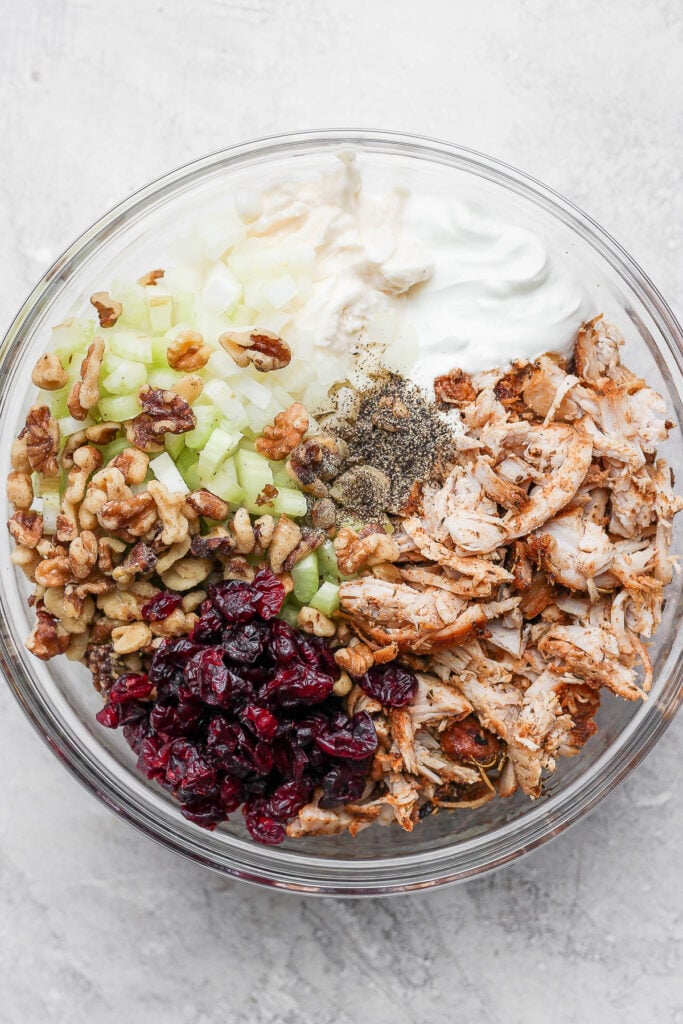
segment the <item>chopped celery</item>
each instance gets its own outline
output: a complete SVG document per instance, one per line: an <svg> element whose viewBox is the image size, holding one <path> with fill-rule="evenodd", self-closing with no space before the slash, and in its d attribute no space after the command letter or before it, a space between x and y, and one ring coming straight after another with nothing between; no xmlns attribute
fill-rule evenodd
<svg viewBox="0 0 683 1024"><path fill-rule="evenodd" d="M306 514L307 510L307 503L305 495L300 491L289 488L279 488L277 497L273 501L272 510L279 515L286 515L292 517L300 517Z"/></svg>
<svg viewBox="0 0 683 1024"><path fill-rule="evenodd" d="M152 360L155 367L165 369L169 368L167 356L169 343L169 338L165 337L154 337L151 342Z"/></svg>
<svg viewBox="0 0 683 1024"><path fill-rule="evenodd" d="M201 486L197 466L197 457L195 452L185 447L176 460L176 467L191 490L195 490Z"/></svg>
<svg viewBox="0 0 683 1024"><path fill-rule="evenodd" d="M111 353L123 359L148 364L152 364L152 347L150 338L146 336L123 331L117 331L112 334L110 344Z"/></svg>
<svg viewBox="0 0 683 1024"><path fill-rule="evenodd" d="M111 395L126 395L136 391L147 381L147 369L141 362L122 361L118 368L109 373L102 382L103 386Z"/></svg>
<svg viewBox="0 0 683 1024"><path fill-rule="evenodd" d="M236 450L241 438L239 432L231 433L217 428L212 431L199 456L199 474L203 477L212 475L224 460Z"/></svg>
<svg viewBox="0 0 683 1024"><path fill-rule="evenodd" d="M196 425L194 429L183 435L185 445L189 448L197 450L203 448L206 444L211 434L220 423L220 411L213 406L194 406L193 409L196 419Z"/></svg>
<svg viewBox="0 0 683 1024"><path fill-rule="evenodd" d="M171 388L184 374L169 368L152 368L149 373L148 380L150 386L167 390Z"/></svg>
<svg viewBox="0 0 683 1024"><path fill-rule="evenodd" d="M121 422L136 417L142 410L136 393L127 395L119 395L100 399L99 406L99 410L104 420L116 422Z"/></svg>
<svg viewBox="0 0 683 1024"><path fill-rule="evenodd" d="M339 578L339 570L334 546L332 541L328 539L317 549L320 573L323 578L330 579L334 582Z"/></svg>
<svg viewBox="0 0 683 1024"><path fill-rule="evenodd" d="M308 604L317 592L319 588L317 551L312 551L295 564L291 571L292 578L294 585L294 594L297 600L304 604Z"/></svg>
<svg viewBox="0 0 683 1024"><path fill-rule="evenodd" d="M290 488L294 481L287 471L285 461L270 461L270 465L273 476L273 482L276 487L281 487Z"/></svg>
<svg viewBox="0 0 683 1024"><path fill-rule="evenodd" d="M293 627L298 627L298 621L299 607L288 602L285 603L280 612L278 617Z"/></svg>
<svg viewBox="0 0 683 1024"><path fill-rule="evenodd" d="M130 442L124 437L122 438L116 438L107 445L103 447L102 451L103 459L103 465L106 465L127 448L130 447Z"/></svg>
<svg viewBox="0 0 683 1024"><path fill-rule="evenodd" d="M187 486L183 477L175 465L168 452L164 452L149 461L149 468L159 482L163 484L170 493L188 493L189 489Z"/></svg>
<svg viewBox="0 0 683 1024"><path fill-rule="evenodd" d="M149 317L153 333L158 334L165 334L173 325L174 308L172 295L157 285L151 285L146 287Z"/></svg>
<svg viewBox="0 0 683 1024"><path fill-rule="evenodd" d="M175 435L167 432L164 436L164 442L166 450L174 461L179 457L184 448L188 434L183 434Z"/></svg>
<svg viewBox="0 0 683 1024"><path fill-rule="evenodd" d="M244 497L244 491L239 483L235 464L233 458L227 458L214 473L206 476L200 476L200 484L224 500L232 504L242 504Z"/></svg>
<svg viewBox="0 0 683 1024"><path fill-rule="evenodd" d="M177 319L183 322L194 325L196 312L196 297L192 292L186 291L181 291L177 293L175 300L175 307Z"/></svg>
<svg viewBox="0 0 683 1024"><path fill-rule="evenodd" d="M339 609L339 586L325 580L313 597L309 601L310 606L317 609L325 615L329 617Z"/></svg>
<svg viewBox="0 0 683 1024"><path fill-rule="evenodd" d="M272 485L273 481L272 472L268 460L254 451L250 451L240 448L235 455L235 463L237 470L239 482L249 497L253 500L263 489L267 485Z"/></svg>
<svg viewBox="0 0 683 1024"><path fill-rule="evenodd" d="M69 356L75 351L85 351L92 340L94 332L94 320L78 318L70 318L52 328L51 335L51 346L56 352L66 370L67 364L62 357L65 356L67 361Z"/></svg>
<svg viewBox="0 0 683 1024"><path fill-rule="evenodd" d="M50 392L42 391L38 392L37 401L40 404L47 404L55 418L61 419L69 416L68 404L69 386L65 388Z"/></svg>
<svg viewBox="0 0 683 1024"><path fill-rule="evenodd" d="M48 477L42 476L40 482L40 492L42 500L43 530L46 535L51 535L56 532L57 524L57 518L60 508L60 496L59 477Z"/></svg>
<svg viewBox="0 0 683 1024"><path fill-rule="evenodd" d="M211 379L206 382L202 393L203 403L210 402L223 411L226 404L232 402L235 397L234 391L223 380L215 379Z"/></svg>
<svg viewBox="0 0 683 1024"><path fill-rule="evenodd" d="M245 374L239 379L239 390L240 394L259 409L263 410L267 408L271 400L271 394L269 388L250 377Z"/></svg>
<svg viewBox="0 0 683 1024"><path fill-rule="evenodd" d="M111 291L112 296L122 303L123 309L119 323L128 325L138 330L145 331L149 330L150 323L145 291L144 287L136 283L118 280L113 283Z"/></svg>
<svg viewBox="0 0 683 1024"><path fill-rule="evenodd" d="M77 432L83 429L83 422L67 415L57 420L60 433L60 437L63 439L68 437L72 434Z"/></svg>
<svg viewBox="0 0 683 1024"><path fill-rule="evenodd" d="M119 368L123 364L127 361L122 357L114 354L107 349L104 356L101 367L101 375L106 376Z"/></svg>

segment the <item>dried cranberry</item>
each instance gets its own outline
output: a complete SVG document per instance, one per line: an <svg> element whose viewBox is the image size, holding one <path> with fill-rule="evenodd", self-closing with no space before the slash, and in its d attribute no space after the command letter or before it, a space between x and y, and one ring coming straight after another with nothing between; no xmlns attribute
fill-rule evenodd
<svg viewBox="0 0 683 1024"><path fill-rule="evenodd" d="M164 741L162 737L154 736L148 736L142 741L139 752L137 766L149 779L165 779L165 771L170 755L171 743Z"/></svg>
<svg viewBox="0 0 683 1024"><path fill-rule="evenodd" d="M292 707L298 704L314 704L319 703L326 699L332 691L334 680L309 666L295 665L289 668L279 669L267 683L262 692L263 696L272 696L281 707Z"/></svg>
<svg viewBox="0 0 683 1024"><path fill-rule="evenodd" d="M247 622L253 618L257 611L256 602L256 595L248 583L236 580L231 580L216 584L211 584L208 589L209 595L214 606L228 622L234 623Z"/></svg>
<svg viewBox="0 0 683 1024"><path fill-rule="evenodd" d="M312 792L312 787L310 783L303 780L299 782L293 781L282 784L272 793L267 802L265 811L271 818L283 820L287 820L295 816L308 801Z"/></svg>
<svg viewBox="0 0 683 1024"><path fill-rule="evenodd" d="M119 710L119 715L118 726L123 727L133 725L144 719L146 722L149 712L149 705L143 703L137 700L132 699L121 704L115 705Z"/></svg>
<svg viewBox="0 0 683 1024"><path fill-rule="evenodd" d="M324 752L333 757L344 758L355 760L363 759L375 753L378 745L378 741L374 725L369 715L365 712L359 712L350 719L344 716L346 720L341 723L330 723L327 728L318 733L314 739L315 744Z"/></svg>
<svg viewBox="0 0 683 1024"><path fill-rule="evenodd" d="M253 751L253 758L254 766L259 775L269 775L272 770L274 762L274 757L272 747L267 743L263 741L259 741L256 745Z"/></svg>
<svg viewBox="0 0 683 1024"><path fill-rule="evenodd" d="M204 602L201 609L204 609L204 605L209 604L208 608L203 610L199 618L190 633L190 638L199 643L209 644L216 643L220 638L225 624L222 615L208 602Z"/></svg>
<svg viewBox="0 0 683 1024"><path fill-rule="evenodd" d="M96 713L95 717L100 724L107 728L115 729L119 726L120 720L121 706L115 704L109 703Z"/></svg>
<svg viewBox="0 0 683 1024"><path fill-rule="evenodd" d="M143 674L128 673L116 680L109 692L109 699L112 704L120 704L135 699L143 699L149 697L154 689L154 684L150 682L147 676Z"/></svg>
<svg viewBox="0 0 683 1024"><path fill-rule="evenodd" d="M270 741L274 738L278 727L278 720L268 709L251 704L247 704L240 712L240 718L247 721L257 736L262 739Z"/></svg>
<svg viewBox="0 0 683 1024"><path fill-rule="evenodd" d="M223 781L220 788L219 799L225 815L229 814L238 809L242 801L242 787L239 779L230 777L226 777Z"/></svg>
<svg viewBox="0 0 683 1024"><path fill-rule="evenodd" d="M328 728L328 718L324 713L320 712L308 716L293 723L293 730L296 736L297 743L301 746L307 746L313 741L315 737Z"/></svg>
<svg viewBox="0 0 683 1024"><path fill-rule="evenodd" d="M275 662L281 664L286 664L292 661L297 655L298 651L295 630L285 622L275 619L270 624L271 636L270 649Z"/></svg>
<svg viewBox="0 0 683 1024"><path fill-rule="evenodd" d="M166 768L166 781L177 789L183 794L191 794L195 796L207 796L215 789L217 776L216 769L207 757L203 756L196 745L184 739L177 739L170 745L170 752Z"/></svg>
<svg viewBox="0 0 683 1024"><path fill-rule="evenodd" d="M255 592L255 600L256 608L260 616L266 620L274 618L281 610L285 595L284 586L268 568L261 568L255 575L252 586Z"/></svg>
<svg viewBox="0 0 683 1024"><path fill-rule="evenodd" d="M149 722L146 716L137 722L128 724L123 727L123 735L130 748L138 755L142 745L147 735L149 727Z"/></svg>
<svg viewBox="0 0 683 1024"><path fill-rule="evenodd" d="M153 655L148 675L151 681L157 684L167 682L179 668L182 668L189 658L203 649L200 645L187 638L169 638L164 639Z"/></svg>
<svg viewBox="0 0 683 1024"><path fill-rule="evenodd" d="M358 681L360 686L366 694L384 706L395 707L403 707L413 702L417 691L417 678L411 671L393 662L385 665L374 666L363 676Z"/></svg>
<svg viewBox="0 0 683 1024"><path fill-rule="evenodd" d="M181 812L186 819L208 830L213 831L219 823L226 819L226 812L222 805L217 803L212 799L197 798L181 804Z"/></svg>
<svg viewBox="0 0 683 1024"><path fill-rule="evenodd" d="M336 765L325 776L322 781L323 795L318 803L320 807L327 809L357 800L362 796L365 786L365 782L363 778L354 774L347 765Z"/></svg>
<svg viewBox="0 0 683 1024"><path fill-rule="evenodd" d="M252 838L265 845L278 845L285 839L285 830L283 825L275 820L266 813L264 800L255 799L245 804L243 810L246 826Z"/></svg>
<svg viewBox="0 0 683 1024"><path fill-rule="evenodd" d="M228 701L231 694L231 687L228 669L223 660L222 650L216 647L205 647L189 659L185 666L184 673L187 690L191 695L198 697L210 704L220 704ZM180 692L184 694L184 686Z"/></svg>
<svg viewBox="0 0 683 1024"><path fill-rule="evenodd" d="M234 662L241 664L252 664L263 652L268 636L268 629L263 623L255 622L249 622L236 626L231 626L223 632L222 641L222 646L225 656Z"/></svg>
<svg viewBox="0 0 683 1024"><path fill-rule="evenodd" d="M183 599L181 594L175 593L168 591L161 591L144 604L141 609L141 615L144 620L150 622L156 622L165 619L180 607Z"/></svg>

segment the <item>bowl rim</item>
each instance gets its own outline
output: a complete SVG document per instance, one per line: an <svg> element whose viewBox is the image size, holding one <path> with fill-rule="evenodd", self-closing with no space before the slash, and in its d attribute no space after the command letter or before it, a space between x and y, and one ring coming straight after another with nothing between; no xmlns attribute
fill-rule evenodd
<svg viewBox="0 0 683 1024"><path fill-rule="evenodd" d="M103 803L139 831L169 849L214 870L248 882L306 894L346 896L372 896L410 892L458 882L497 869L551 840L596 808L645 758L673 719L682 696L683 664L681 658L667 681L675 687L666 704L653 701L630 720L615 739L590 766L595 787L579 801L573 798L586 785L585 772L553 798L535 805L520 819L495 828L491 833L434 851L384 858L381 862L323 859L304 853L279 852L276 863L263 848L234 839L234 858L211 851L210 836L188 822L167 822L139 803L108 776L100 761L84 755L47 700L29 680L17 678L12 649L15 640L3 627L0 639L0 666L10 688L29 721L71 774ZM21 343L21 333L29 329L84 261L108 236L203 177L240 163L327 149L332 152L344 147L422 158L474 173L530 200L574 231L615 268L653 319L679 372L683 374L683 332L667 302L647 275L617 241L580 208L553 189L507 163L470 148L416 134L366 129L314 129L263 137L230 146L184 164L142 186L107 211L76 238L52 264L30 292L13 319L0 346L0 363ZM238 856L241 848L247 850L252 867L248 870ZM489 852L465 865L466 854L476 851ZM318 867L318 877L307 877L306 868Z"/></svg>

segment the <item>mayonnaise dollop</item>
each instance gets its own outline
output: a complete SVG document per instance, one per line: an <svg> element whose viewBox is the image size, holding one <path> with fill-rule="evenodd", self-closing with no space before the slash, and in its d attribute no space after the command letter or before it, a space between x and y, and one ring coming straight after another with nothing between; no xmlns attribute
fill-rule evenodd
<svg viewBox="0 0 683 1024"><path fill-rule="evenodd" d="M250 226L249 235L266 237L276 243L300 243L315 250L312 293L297 312L297 328L312 333L316 345L342 355L369 341L369 326L378 316L391 310L394 300L434 274L434 264L427 251L406 232L402 217L408 197L404 191L395 189L380 197L364 194L360 172L352 154L341 154L342 165L336 172L309 182L289 182L263 192L261 216Z"/></svg>
<svg viewBox="0 0 683 1024"><path fill-rule="evenodd" d="M391 365L428 389L436 376L456 367L472 373L550 351L569 354L579 325L598 311L568 260L538 234L467 198L395 188L382 195L366 191L354 154L341 154L338 171L311 181L282 183L262 193L260 213L249 226L248 234L279 244L300 244L315 252L311 291L297 309L297 327L313 336L315 348L344 358L376 340L374 328L384 319L392 319L394 335L381 338Z"/></svg>

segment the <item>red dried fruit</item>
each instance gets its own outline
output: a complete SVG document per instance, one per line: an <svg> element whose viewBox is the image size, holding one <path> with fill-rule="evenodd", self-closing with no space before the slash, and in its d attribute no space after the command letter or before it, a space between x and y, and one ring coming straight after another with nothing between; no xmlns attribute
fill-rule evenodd
<svg viewBox="0 0 683 1024"><path fill-rule="evenodd" d="M144 620L148 622L154 622L161 621L165 619L181 606L183 598L181 594L175 593L168 591L161 591L144 604L141 609L141 615Z"/></svg>
<svg viewBox="0 0 683 1024"><path fill-rule="evenodd" d="M417 691L417 678L411 671L393 662L385 665L374 666L363 676L358 681L359 685L368 696L385 706L394 707L403 707L413 702Z"/></svg>

